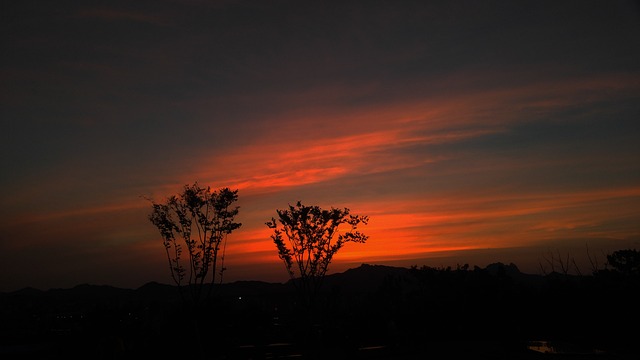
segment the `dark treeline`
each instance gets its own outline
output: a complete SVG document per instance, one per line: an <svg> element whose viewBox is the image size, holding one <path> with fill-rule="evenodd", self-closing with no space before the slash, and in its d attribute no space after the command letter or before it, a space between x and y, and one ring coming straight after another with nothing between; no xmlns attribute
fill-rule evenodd
<svg viewBox="0 0 640 360"><path fill-rule="evenodd" d="M152 283L135 290L101 286L81 285L74 288L43 291L28 289L1 294L1 354L3 359L18 358L80 357L105 358L175 357L246 359L275 358L300 354L308 358L412 358L417 355L432 354L447 355L482 354L507 358L537 358L524 347L529 340L546 340L574 344L607 354L608 358L631 358L639 352L635 349L640 315L638 311L640 280L637 270L625 271L621 268L600 270L588 275L572 275L553 272L543 275L524 274L513 264L496 263L483 268L464 265L453 268L412 267L408 268L366 265L326 277L314 305L306 310L300 307L295 289L290 283L238 282L219 285L208 306L195 313L185 308L174 286ZM198 317L201 328L202 347L196 344L190 328L194 316Z"/></svg>

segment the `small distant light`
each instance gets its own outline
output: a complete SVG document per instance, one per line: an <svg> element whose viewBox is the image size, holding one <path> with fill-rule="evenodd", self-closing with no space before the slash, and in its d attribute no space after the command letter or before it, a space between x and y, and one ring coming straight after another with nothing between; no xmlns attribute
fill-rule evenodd
<svg viewBox="0 0 640 360"><path fill-rule="evenodd" d="M240 296L239 295L238 300L242 300L242 297Z"/></svg>

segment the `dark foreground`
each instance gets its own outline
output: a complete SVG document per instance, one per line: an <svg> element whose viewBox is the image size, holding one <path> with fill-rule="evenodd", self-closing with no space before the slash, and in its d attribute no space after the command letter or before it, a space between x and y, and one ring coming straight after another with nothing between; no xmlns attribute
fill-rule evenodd
<svg viewBox="0 0 640 360"><path fill-rule="evenodd" d="M73 288L42 291L31 289L1 295L0 359L49 359L68 358L118 359L162 358L245 359L574 359L638 359L640 317L637 306L640 283L635 279L609 275L605 277L535 276L520 273L514 265L495 264L483 269L409 269L367 265L328 277L311 310L301 306L293 285L256 282L240 282L219 286L215 296L199 307L184 306L175 287L152 283L135 290L86 285Z"/></svg>

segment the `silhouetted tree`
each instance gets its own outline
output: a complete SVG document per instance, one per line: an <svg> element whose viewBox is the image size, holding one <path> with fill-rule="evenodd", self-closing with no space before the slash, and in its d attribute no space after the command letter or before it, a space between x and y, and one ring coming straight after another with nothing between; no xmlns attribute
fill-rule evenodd
<svg viewBox="0 0 640 360"><path fill-rule="evenodd" d="M201 358L205 357L205 346L210 347L215 338L208 338L205 343L201 334L201 324L208 321L208 309L204 308L204 300L209 298L218 274L220 283L224 272L224 259L227 236L242 225L233 221L240 208L231 206L238 200L237 190L232 191L228 187L213 191L208 187L204 188L195 183L191 185L185 185L182 192L169 198L163 203L152 202L152 211L148 218L158 229L162 237L172 279L176 284L187 313L185 328L177 324L176 335L183 338L185 351L196 351ZM184 285L187 285L189 298L185 298L183 294Z"/></svg>
<svg viewBox="0 0 640 360"><path fill-rule="evenodd" d="M607 256L607 262L614 270L619 272L624 275L631 276L636 276L640 275L640 252L634 249L624 249L615 251Z"/></svg>
<svg viewBox="0 0 640 360"><path fill-rule="evenodd" d="M282 259L291 278L301 294L306 305L310 305L317 295L329 265L335 255L347 242L364 243L369 237L356 230L360 224L366 225L368 221L368 216L352 215L348 208L338 209L333 207L329 210L322 209L318 206L305 206L299 200L296 205L284 210L277 210L278 219L273 218L265 224L275 232L271 237L277 248L279 258ZM348 226L350 230L339 234L337 229L344 224Z"/></svg>
<svg viewBox="0 0 640 360"><path fill-rule="evenodd" d="M558 249L555 255L551 250L548 250L548 256L543 255L543 258L550 268L550 272L547 271L547 267L540 262L539 265L541 270L543 274L547 275L557 273L567 276L571 271L572 266L578 275L582 274L578 265L574 257L570 256L569 251L564 258Z"/></svg>
<svg viewBox="0 0 640 360"><path fill-rule="evenodd" d="M148 219L157 227L162 237L172 278L179 288L187 284L192 304L197 304L202 300L207 286L206 296L210 295L212 287L216 281L216 275L220 276L221 283L224 270L224 258L227 235L242 225L233 221L238 212L238 207L231 206L238 199L237 190L232 191L228 188L222 188L217 191L212 191L210 187L204 188L195 183L192 185L185 185L183 191L177 195L171 196L163 203L156 203L152 201L153 209Z"/></svg>
<svg viewBox="0 0 640 360"><path fill-rule="evenodd" d="M368 216L351 215L348 208L338 209L333 207L329 210L322 209L318 206L305 206L299 200L295 206L289 205L288 209L276 211L279 219L272 218L266 225L275 232L271 237L277 247L278 255L282 259L299 296L301 308L299 314L298 330L297 335L302 337L303 350L308 358L324 358L323 351L332 345L332 341L325 339L323 335L322 325L317 320L325 320L322 308L318 308L318 298L323 279L334 256L347 242L364 243L369 238L357 230L358 225L368 223ZM349 228L345 233L338 233L339 227L344 224Z"/></svg>

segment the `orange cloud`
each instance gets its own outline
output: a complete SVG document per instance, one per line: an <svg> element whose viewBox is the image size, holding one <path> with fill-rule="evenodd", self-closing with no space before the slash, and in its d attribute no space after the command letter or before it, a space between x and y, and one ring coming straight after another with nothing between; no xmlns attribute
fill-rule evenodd
<svg viewBox="0 0 640 360"><path fill-rule="evenodd" d="M509 127L524 120L527 114L605 99L612 94L638 88L636 80L614 75L605 77L537 82L523 86L513 86L509 88L496 88L476 93L464 92L454 95L421 97L414 95L406 99L368 105L357 108L337 108L314 113L314 108L304 108L307 112L295 111L264 122L278 124L277 128L264 128L265 138L251 144L228 148L224 154L203 159L200 167L190 174L190 178L209 179L221 186L229 186L254 192L275 191L282 188L319 183L356 174L370 174L418 167L431 162L445 160L442 156L429 156L409 152L410 147L457 142L491 134L508 131ZM326 88L328 98L335 98L344 93L353 93L350 88ZM314 89L310 94L290 95L296 97L322 97L322 90Z"/></svg>
<svg viewBox="0 0 640 360"><path fill-rule="evenodd" d="M215 184L255 192L273 191L282 188L318 183L355 174L372 174L422 166L427 163L442 160L442 157L416 157L401 150L412 146L453 142L501 131L497 129L460 130L422 135L416 135L416 124L404 123L396 124L396 128L310 141L303 139L291 140L285 143L249 145L208 161L205 170L193 175L197 178L216 178ZM226 169L221 180L220 173L213 174L218 168Z"/></svg>
<svg viewBox="0 0 640 360"><path fill-rule="evenodd" d="M587 102L595 102L638 88L636 79L612 75L594 78L534 82L529 85L494 89L477 93L467 92L446 98L436 96L428 98L410 97L405 100L348 109L343 114L324 112L315 115L296 112L277 119L279 127L264 136L271 140L230 148L225 154L208 158L203 161L206 165L196 170L190 178L215 179L215 184L241 189L250 207L254 195L287 191L298 186L320 184L354 175L392 173L405 169L419 169L426 164L447 161L451 155L426 155L408 151L411 147L429 144L447 144L507 131L509 127L522 121L522 115L531 112L543 112ZM365 230L371 237L367 245L346 246L339 258L350 259L386 259L401 258L434 251L496 247L523 246L558 235L558 231L585 231L594 236L600 235L597 228L615 213L623 215L629 208L628 199L639 197L638 188L606 189L563 193L551 190L542 193L529 191L517 192L508 188L488 188L484 194L466 193L460 189L435 196L427 191L412 198L385 198L378 201L356 200L360 213L371 215L371 222ZM448 171L445 175L467 176L471 172L488 174L563 163L569 160L559 158L539 159L527 163L494 159L472 163ZM275 253L267 233L255 230L260 236L250 236L237 244L235 250L268 260L270 251ZM303 123L305 128L318 128L316 133L300 133L298 123ZM332 88L334 98L350 91ZM328 116L337 127L322 127ZM621 207L606 205L608 201L626 204ZM323 97L317 89L312 97ZM281 138L282 142L273 142L273 138ZM260 224L246 227L257 228Z"/></svg>

